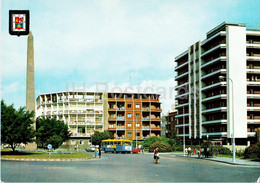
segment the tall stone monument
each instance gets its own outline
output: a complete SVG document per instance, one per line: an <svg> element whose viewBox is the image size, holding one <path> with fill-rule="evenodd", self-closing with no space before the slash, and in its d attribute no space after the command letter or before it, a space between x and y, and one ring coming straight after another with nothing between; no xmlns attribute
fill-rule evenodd
<svg viewBox="0 0 260 183"><path fill-rule="evenodd" d="M35 92L34 73L34 53L33 36L31 31L30 31L28 36L27 45L27 69L26 88L26 110L29 111L35 111ZM37 147L36 143L30 143L25 146L26 151L27 150L36 150L37 148ZM34 122L33 126L35 130L36 128L36 124Z"/></svg>

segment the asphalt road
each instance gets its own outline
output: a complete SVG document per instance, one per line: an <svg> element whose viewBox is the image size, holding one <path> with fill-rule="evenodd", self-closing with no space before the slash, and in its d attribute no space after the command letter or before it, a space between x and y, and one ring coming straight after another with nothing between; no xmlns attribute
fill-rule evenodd
<svg viewBox="0 0 260 183"><path fill-rule="evenodd" d="M34 162L12 161L1 161L1 180L4 182L256 182L260 174L260 167L250 167L231 165L210 161L191 158L177 157L170 155L161 155L160 164L153 164L153 154L103 154L101 159L95 159L87 161L71 162Z"/></svg>

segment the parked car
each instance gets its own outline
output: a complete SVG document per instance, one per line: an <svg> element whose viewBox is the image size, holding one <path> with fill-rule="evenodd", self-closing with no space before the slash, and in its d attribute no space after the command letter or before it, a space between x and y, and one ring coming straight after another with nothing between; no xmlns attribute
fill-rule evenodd
<svg viewBox="0 0 260 183"><path fill-rule="evenodd" d="M94 152L95 148L95 146L89 146L91 147L87 147L84 149L88 152Z"/></svg>
<svg viewBox="0 0 260 183"><path fill-rule="evenodd" d="M132 153L139 153L140 151L140 149L136 149L134 147Z"/></svg>

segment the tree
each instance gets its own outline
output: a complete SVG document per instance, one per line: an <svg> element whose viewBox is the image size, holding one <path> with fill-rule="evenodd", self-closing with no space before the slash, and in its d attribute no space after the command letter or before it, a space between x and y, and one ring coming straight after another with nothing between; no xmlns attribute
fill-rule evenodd
<svg viewBox="0 0 260 183"><path fill-rule="evenodd" d="M113 136L109 131L105 130L104 132L95 131L95 132L92 136L92 144L95 145L99 145L100 147L102 140L111 139L113 138Z"/></svg>
<svg viewBox="0 0 260 183"><path fill-rule="evenodd" d="M34 111L26 111L26 107L21 107L17 110L15 109L13 104L9 106L5 104L3 100L1 100L1 140L2 144L6 144L10 145L14 153L16 147L21 143L25 144L29 143L33 141L34 133L33 125L34 121L33 119L34 115Z"/></svg>
<svg viewBox="0 0 260 183"><path fill-rule="evenodd" d="M68 126L67 124L66 124L62 121L57 120L53 118L37 118L36 123L36 142L39 147L46 148L48 144L52 144L53 148L55 149L59 147L62 143L66 141L70 138L71 134L69 131Z"/></svg>

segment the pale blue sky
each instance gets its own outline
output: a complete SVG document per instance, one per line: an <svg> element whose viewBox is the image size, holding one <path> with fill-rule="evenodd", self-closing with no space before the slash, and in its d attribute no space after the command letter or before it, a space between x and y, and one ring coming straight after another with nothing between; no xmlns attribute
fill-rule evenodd
<svg viewBox="0 0 260 183"><path fill-rule="evenodd" d="M129 75L131 75L131 85L144 87L151 86L155 88L164 87L168 93L164 96L163 105L164 112L170 110L174 100L170 95L170 87L174 87L174 57L181 53L190 45L199 40L203 40L207 32L224 21L239 23L246 23L253 28L260 28L259 0L199 0L195 1L163 0L92 0L37 0L2 0L1 9L1 93L1 97L9 104L14 103L16 107L25 106L26 82L26 48L27 36L16 37L8 34L8 12L15 9L30 10L30 27L34 36L35 56L35 81L36 97L40 94L66 90L66 82L71 87L73 82L78 89L85 83L87 88L94 90L97 82L109 83L110 90L113 84L124 88L129 85Z"/></svg>

